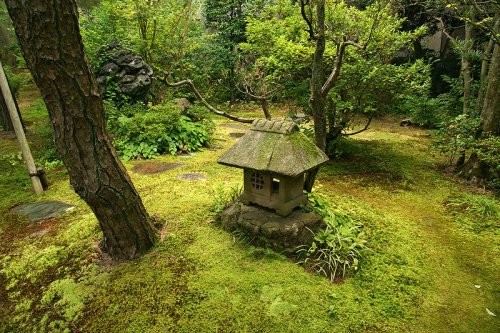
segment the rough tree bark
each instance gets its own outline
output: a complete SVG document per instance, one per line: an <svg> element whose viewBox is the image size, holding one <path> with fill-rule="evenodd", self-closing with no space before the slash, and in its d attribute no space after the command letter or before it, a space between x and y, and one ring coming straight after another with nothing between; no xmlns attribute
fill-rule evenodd
<svg viewBox="0 0 500 333"><path fill-rule="evenodd" d="M104 248L113 257L119 259L129 259L144 253L154 245L156 233L142 202L114 149L106 132L103 105L95 78L88 63L79 31L77 8L74 0L5 0L27 64L42 94L48 109L54 132L54 137L57 149L68 171L71 183L76 191L95 213L104 234Z"/></svg>

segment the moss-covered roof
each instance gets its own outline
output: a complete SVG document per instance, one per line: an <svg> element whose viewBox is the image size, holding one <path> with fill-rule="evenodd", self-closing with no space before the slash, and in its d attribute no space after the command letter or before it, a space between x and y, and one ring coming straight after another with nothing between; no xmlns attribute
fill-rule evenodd
<svg viewBox="0 0 500 333"><path fill-rule="evenodd" d="M271 121L260 119L254 121L251 130L241 138L218 159L218 163L225 165L241 168L252 169L260 171L267 171L288 176L296 176L313 168L327 161L328 157L312 142L303 134L299 130L296 124L291 121Z"/></svg>

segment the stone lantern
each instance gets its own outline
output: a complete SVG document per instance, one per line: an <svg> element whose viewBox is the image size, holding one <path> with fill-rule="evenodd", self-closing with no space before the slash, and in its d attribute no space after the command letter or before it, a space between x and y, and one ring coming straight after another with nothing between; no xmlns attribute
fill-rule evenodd
<svg viewBox="0 0 500 333"><path fill-rule="evenodd" d="M327 161L328 157L303 134L299 130L297 125L291 121L280 121L259 119L254 121L252 128L231 147L218 159L218 163L244 169L244 190L240 198L241 202L245 204L255 204L275 210L278 215L287 216L297 207L308 202L307 198L303 193L305 174L310 170Z"/></svg>

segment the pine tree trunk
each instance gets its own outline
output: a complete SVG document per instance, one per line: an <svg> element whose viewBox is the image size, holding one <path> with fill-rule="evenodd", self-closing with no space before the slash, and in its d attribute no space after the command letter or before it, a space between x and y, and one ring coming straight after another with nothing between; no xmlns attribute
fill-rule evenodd
<svg viewBox="0 0 500 333"><path fill-rule="evenodd" d="M79 31L76 5L74 0L6 0L7 4L26 62L47 105L54 132L54 137L57 149L68 171L71 183L76 191L95 213L104 234L105 248L112 257L120 259L129 259L144 253L153 246L156 236L155 231L141 200L114 149L106 132L103 105L95 78L88 63Z"/></svg>

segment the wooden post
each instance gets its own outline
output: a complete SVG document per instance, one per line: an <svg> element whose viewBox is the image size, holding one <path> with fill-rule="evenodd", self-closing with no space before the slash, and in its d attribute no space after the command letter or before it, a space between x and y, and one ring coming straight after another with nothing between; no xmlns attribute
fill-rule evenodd
<svg viewBox="0 0 500 333"><path fill-rule="evenodd" d="M17 111L8 83L6 76L4 72L2 63L0 61L0 89L8 109L16 135L20 145L24 160L28 169L30 177L32 181L34 190L37 195L42 194L43 190L32 155Z"/></svg>

